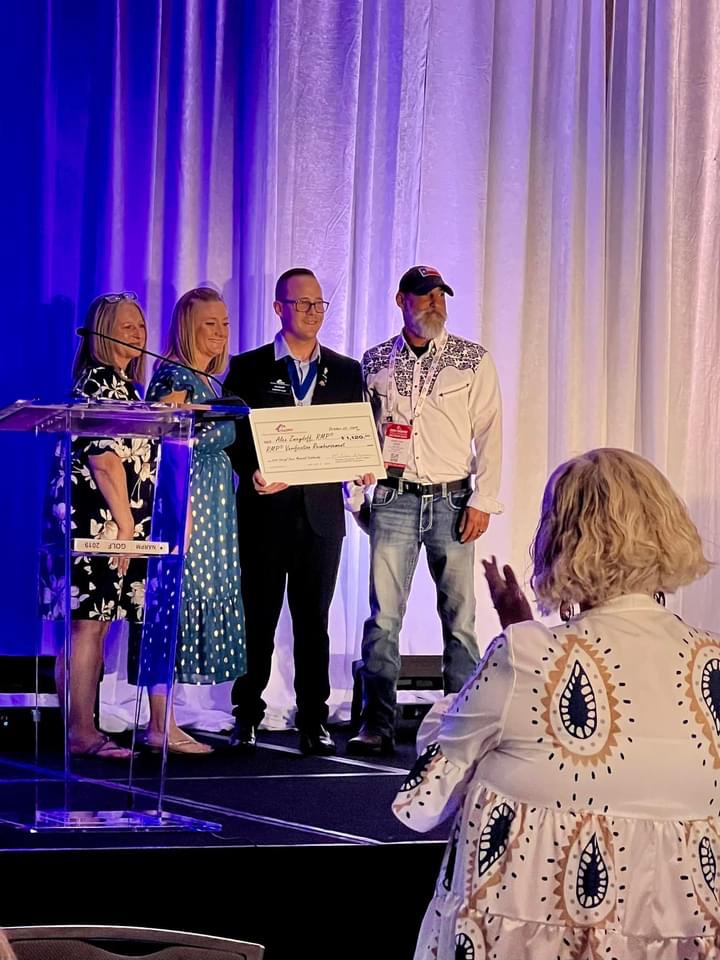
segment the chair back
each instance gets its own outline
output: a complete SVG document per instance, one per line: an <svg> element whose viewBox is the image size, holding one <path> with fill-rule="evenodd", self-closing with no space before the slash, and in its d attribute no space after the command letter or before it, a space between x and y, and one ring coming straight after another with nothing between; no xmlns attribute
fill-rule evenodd
<svg viewBox="0 0 720 960"><path fill-rule="evenodd" d="M262 960L264 948L256 943L180 931L119 926L60 925L39 927L8 927L5 931L18 960L122 960L131 956L137 960Z"/></svg>

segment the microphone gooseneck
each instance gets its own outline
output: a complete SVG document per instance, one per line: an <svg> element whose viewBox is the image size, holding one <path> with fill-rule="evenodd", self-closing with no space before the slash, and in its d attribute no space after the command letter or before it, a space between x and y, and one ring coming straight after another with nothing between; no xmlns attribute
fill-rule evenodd
<svg viewBox="0 0 720 960"><path fill-rule="evenodd" d="M78 327L76 333L82 337L97 337L129 348L159 360L173 363L215 383L220 390L219 400L237 401L244 406L249 406L243 398L235 394L225 392L224 384L215 376L178 360L171 360L167 357L132 343L114 337L110 335L91 330L87 327Z"/></svg>

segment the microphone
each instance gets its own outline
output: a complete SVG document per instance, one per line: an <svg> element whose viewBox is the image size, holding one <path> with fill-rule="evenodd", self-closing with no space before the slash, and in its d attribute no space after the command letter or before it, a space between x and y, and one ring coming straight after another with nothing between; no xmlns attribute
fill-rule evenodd
<svg viewBox="0 0 720 960"><path fill-rule="evenodd" d="M243 398L235 394L226 394L224 384L216 377L198 368L193 367L178 360L171 360L167 357L132 343L92 330L87 327L78 327L76 333L81 337L97 337L127 347L147 356L174 364L190 371L215 383L220 390L220 395L218 399L230 406L234 405L239 406L250 407ZM203 401L199 405L212 403L212 401Z"/></svg>

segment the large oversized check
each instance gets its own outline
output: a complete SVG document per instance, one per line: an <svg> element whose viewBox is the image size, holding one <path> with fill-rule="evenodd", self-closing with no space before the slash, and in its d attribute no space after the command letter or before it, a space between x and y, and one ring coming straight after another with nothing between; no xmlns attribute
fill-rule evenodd
<svg viewBox="0 0 720 960"><path fill-rule="evenodd" d="M268 483L308 484L350 480L371 472L378 479L386 476L375 423L370 404L365 402L287 407L257 408L250 411L249 417L261 473Z"/></svg>

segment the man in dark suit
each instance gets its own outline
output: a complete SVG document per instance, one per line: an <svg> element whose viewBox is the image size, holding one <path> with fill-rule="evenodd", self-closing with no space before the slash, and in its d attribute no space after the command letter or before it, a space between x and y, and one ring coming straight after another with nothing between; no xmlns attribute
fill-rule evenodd
<svg viewBox="0 0 720 960"><path fill-rule="evenodd" d="M236 721L230 744L246 751L255 748L257 728L267 706L261 697L270 677L275 634L286 588L293 627L296 706L300 750L305 754L334 754L336 746L328 731L329 665L328 615L336 581L345 527L342 484L334 483L294 486L266 483L260 472L248 422L239 422L237 441L228 451L239 479L237 498L242 592L246 621L247 673L235 681L232 696ZM315 274L303 267L285 271L277 281L273 306L282 326L273 342L233 357L225 383L226 391L243 397L250 407L262 407L355 402L364 400L360 363L320 345L318 337L327 306Z"/></svg>

